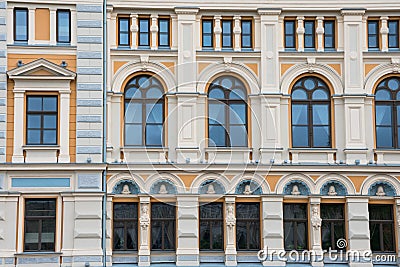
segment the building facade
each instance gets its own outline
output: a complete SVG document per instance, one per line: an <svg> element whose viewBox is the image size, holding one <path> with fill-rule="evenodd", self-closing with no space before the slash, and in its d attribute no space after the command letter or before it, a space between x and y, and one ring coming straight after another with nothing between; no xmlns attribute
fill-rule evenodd
<svg viewBox="0 0 400 267"><path fill-rule="evenodd" d="M138 1L96 0L74 1L0 1L0 266L119 266L328 266L398 266L400 217L400 3L396 0L380 1L266 1ZM337 257L348 252L371 255L368 259L346 258L333 259L323 252L332 249ZM312 250L318 257L282 260L281 257Z"/></svg>

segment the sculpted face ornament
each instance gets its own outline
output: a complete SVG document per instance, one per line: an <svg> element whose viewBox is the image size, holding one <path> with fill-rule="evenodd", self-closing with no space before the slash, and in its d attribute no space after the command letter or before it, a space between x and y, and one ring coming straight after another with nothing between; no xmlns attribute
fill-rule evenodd
<svg viewBox="0 0 400 267"><path fill-rule="evenodd" d="M384 190L383 186L379 186L376 193L377 196L385 196L386 194Z"/></svg>
<svg viewBox="0 0 400 267"><path fill-rule="evenodd" d="M121 193L125 195L127 195L131 194L131 192L129 188L129 185L125 184L123 187L123 189Z"/></svg>
<svg viewBox="0 0 400 267"><path fill-rule="evenodd" d="M141 214L140 219L140 224L142 228L142 229L146 230L150 223L150 220L149 215L148 208L147 204L142 204Z"/></svg>
<svg viewBox="0 0 400 267"><path fill-rule="evenodd" d="M336 186L331 185L329 188L328 193L329 196L336 196L337 194L335 187Z"/></svg>
<svg viewBox="0 0 400 267"><path fill-rule="evenodd" d="M168 192L166 188L165 184L161 184L160 188L158 193L161 194L167 194Z"/></svg>
<svg viewBox="0 0 400 267"><path fill-rule="evenodd" d="M250 185L248 184L246 185L245 186L243 194L247 195L251 195L252 193L251 188L250 190Z"/></svg>
<svg viewBox="0 0 400 267"><path fill-rule="evenodd" d="M297 185L293 185L291 193L291 195L300 195L300 193L299 189Z"/></svg>
<svg viewBox="0 0 400 267"><path fill-rule="evenodd" d="M211 184L207 186L209 187L208 188L206 193L209 194L215 194L215 190L213 185Z"/></svg>
<svg viewBox="0 0 400 267"><path fill-rule="evenodd" d="M322 220L319 215L319 211L318 207L313 207L312 210L312 216L311 220L313 228L317 230L318 229L322 226L321 225Z"/></svg>

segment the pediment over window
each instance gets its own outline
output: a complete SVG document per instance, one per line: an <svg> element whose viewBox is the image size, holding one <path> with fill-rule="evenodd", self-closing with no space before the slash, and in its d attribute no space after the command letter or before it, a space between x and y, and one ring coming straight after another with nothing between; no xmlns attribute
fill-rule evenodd
<svg viewBox="0 0 400 267"><path fill-rule="evenodd" d="M69 70L61 66L41 58L41 59L36 60L21 66L13 69L7 72L10 79L18 80L19 79L28 79L32 80L39 79L44 79L67 80L72 80L76 78L76 73Z"/></svg>

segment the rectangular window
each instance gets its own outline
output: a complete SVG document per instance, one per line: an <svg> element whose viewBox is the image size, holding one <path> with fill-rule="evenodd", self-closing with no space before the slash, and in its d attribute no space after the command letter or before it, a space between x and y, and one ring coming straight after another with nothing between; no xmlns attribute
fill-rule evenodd
<svg viewBox="0 0 400 267"><path fill-rule="evenodd" d="M113 250L138 250L138 203L114 203L113 210Z"/></svg>
<svg viewBox="0 0 400 267"><path fill-rule="evenodd" d="M118 20L118 45L121 46L129 46L130 44L130 18L126 17L119 17Z"/></svg>
<svg viewBox="0 0 400 267"><path fill-rule="evenodd" d="M388 27L389 29L388 38L389 44L388 42L388 47L393 49L394 48L399 48L399 22L398 20L394 20L392 21L388 21Z"/></svg>
<svg viewBox="0 0 400 267"><path fill-rule="evenodd" d="M139 23L138 42L139 46L144 47L149 47L150 45L150 20L147 18L139 18Z"/></svg>
<svg viewBox="0 0 400 267"><path fill-rule="evenodd" d="M305 30L304 35L304 48L315 48L315 21L311 21L307 20L305 21L304 22L304 26Z"/></svg>
<svg viewBox="0 0 400 267"><path fill-rule="evenodd" d="M236 242L238 250L259 250L261 246L260 241L260 203L236 203Z"/></svg>
<svg viewBox="0 0 400 267"><path fill-rule="evenodd" d="M328 50L330 49L334 49L335 47L335 21L333 20L327 20L325 21L324 22L324 48Z"/></svg>
<svg viewBox="0 0 400 267"><path fill-rule="evenodd" d="M246 49L247 48L252 48L252 21L250 20L242 20L241 23L241 47Z"/></svg>
<svg viewBox="0 0 400 267"><path fill-rule="evenodd" d="M233 39L232 28L232 20L223 20L222 23L222 48L232 48Z"/></svg>
<svg viewBox="0 0 400 267"><path fill-rule="evenodd" d="M307 213L307 204L284 204L284 244L285 250L306 250L308 246L308 235L307 231L308 227Z"/></svg>
<svg viewBox="0 0 400 267"><path fill-rule="evenodd" d="M14 11L14 40L16 41L27 42L28 40L28 9L22 8L15 8Z"/></svg>
<svg viewBox="0 0 400 267"><path fill-rule="evenodd" d="M57 10L57 42L60 43L70 43L71 39L71 21L70 10Z"/></svg>
<svg viewBox="0 0 400 267"><path fill-rule="evenodd" d="M370 244L372 252L395 252L394 237L395 228L394 230L393 205L369 205L369 216L370 238Z"/></svg>
<svg viewBox="0 0 400 267"><path fill-rule="evenodd" d="M321 233L322 239L322 248L328 250L330 249L334 250L338 249L336 244L339 239L346 239L345 232L344 204L321 204L320 208L320 212L322 221Z"/></svg>
<svg viewBox="0 0 400 267"><path fill-rule="evenodd" d="M57 145L57 141L58 101L58 96L39 96L33 95L31 96L27 96L27 103L26 126L27 131L26 138L26 145Z"/></svg>
<svg viewBox="0 0 400 267"><path fill-rule="evenodd" d="M379 47L379 21L377 20L372 20L368 21L368 48L373 49L378 49Z"/></svg>
<svg viewBox="0 0 400 267"><path fill-rule="evenodd" d="M296 44L295 42L296 38L295 29L295 21L293 20L285 20L284 24L285 48L294 49L296 48Z"/></svg>
<svg viewBox="0 0 400 267"><path fill-rule="evenodd" d="M159 32L158 33L158 46L162 48L169 48L170 46L170 37L169 33L170 27L170 20L167 18L160 18L158 21Z"/></svg>
<svg viewBox="0 0 400 267"><path fill-rule="evenodd" d="M56 220L56 199L25 199L25 211L24 244L24 252L55 251L55 242Z"/></svg>
<svg viewBox="0 0 400 267"><path fill-rule="evenodd" d="M224 233L223 228L223 203L214 203L206 204L204 203L200 205L200 250L218 250L222 251L224 243L223 234Z"/></svg>
<svg viewBox="0 0 400 267"><path fill-rule="evenodd" d="M156 203L151 203L151 238L152 236L151 244L152 250L175 250L175 235L176 230L175 226L176 214L176 210L174 204Z"/></svg>
<svg viewBox="0 0 400 267"><path fill-rule="evenodd" d="M202 20L202 47L205 48L212 48L213 46L213 20L209 19L205 20Z"/></svg>

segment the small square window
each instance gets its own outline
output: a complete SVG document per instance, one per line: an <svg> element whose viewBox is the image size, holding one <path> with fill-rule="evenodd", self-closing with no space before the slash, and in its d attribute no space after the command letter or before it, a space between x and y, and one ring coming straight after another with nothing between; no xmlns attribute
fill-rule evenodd
<svg viewBox="0 0 400 267"><path fill-rule="evenodd" d="M70 43L71 39L71 18L70 11L68 10L57 10L57 42L60 43Z"/></svg>
<svg viewBox="0 0 400 267"><path fill-rule="evenodd" d="M119 18L118 19L118 37L119 35L118 41L118 45L121 46L129 46L130 44L130 19L126 17L121 17Z"/></svg>
<svg viewBox="0 0 400 267"><path fill-rule="evenodd" d="M158 46L162 48L169 48L170 46L170 20L167 18L160 18L158 21L159 26L158 37Z"/></svg>
<svg viewBox="0 0 400 267"><path fill-rule="evenodd" d="M14 11L14 40L20 42L27 42L28 40L28 9L24 8L15 8Z"/></svg>
<svg viewBox="0 0 400 267"><path fill-rule="evenodd" d="M202 47L205 48L212 48L213 46L213 20L209 19L202 21Z"/></svg>

